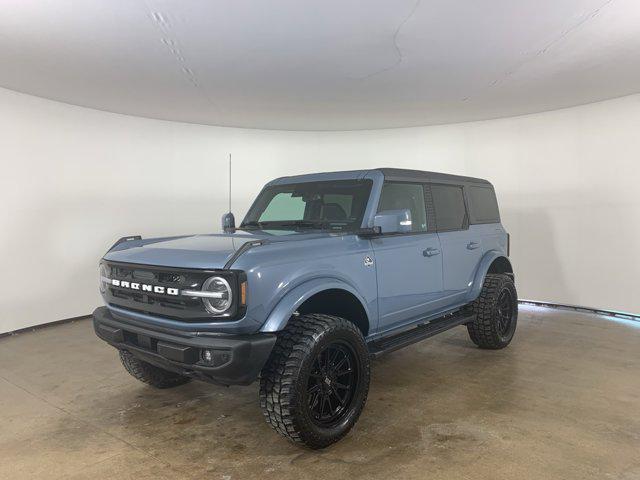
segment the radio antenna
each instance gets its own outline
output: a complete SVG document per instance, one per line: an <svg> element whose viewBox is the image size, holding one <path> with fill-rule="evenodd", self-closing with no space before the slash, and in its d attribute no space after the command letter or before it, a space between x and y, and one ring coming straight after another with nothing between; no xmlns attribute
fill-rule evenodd
<svg viewBox="0 0 640 480"><path fill-rule="evenodd" d="M228 212L223 215L222 220L222 225L225 232L235 232L235 219L231 211L231 179L232 181L231 173L231 169L232 165L231 160L231 155L229 152L229 156L228 183L228 196L229 194L228 202L229 208Z"/></svg>

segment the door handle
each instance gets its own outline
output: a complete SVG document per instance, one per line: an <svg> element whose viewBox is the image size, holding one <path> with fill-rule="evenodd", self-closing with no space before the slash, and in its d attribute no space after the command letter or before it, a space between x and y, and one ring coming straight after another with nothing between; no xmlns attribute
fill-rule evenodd
<svg viewBox="0 0 640 480"><path fill-rule="evenodd" d="M436 248L430 248L432 247L425 249L423 252L423 256L428 257L434 256L440 254L440 249Z"/></svg>
<svg viewBox="0 0 640 480"><path fill-rule="evenodd" d="M480 246L479 243L475 242L471 242L467 244L467 248L468 250L472 250L476 249Z"/></svg>

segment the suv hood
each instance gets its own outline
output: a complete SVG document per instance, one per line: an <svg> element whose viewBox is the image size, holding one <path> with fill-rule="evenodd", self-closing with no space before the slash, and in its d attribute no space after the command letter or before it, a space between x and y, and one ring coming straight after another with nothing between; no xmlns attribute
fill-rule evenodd
<svg viewBox="0 0 640 480"><path fill-rule="evenodd" d="M223 234L221 235L197 235L180 237L160 238L125 242L112 249L104 256L105 260L129 263L183 268L212 269L222 268L240 246L248 241L258 239L258 236L248 235Z"/></svg>
<svg viewBox="0 0 640 480"><path fill-rule="evenodd" d="M275 235L263 231L239 232L224 234L191 235L187 236L158 238L128 241L115 246L104 255L105 260L118 262L180 268L205 269L221 269L239 248L246 242L265 239L276 242L308 239L328 235L328 233L311 233L279 232Z"/></svg>

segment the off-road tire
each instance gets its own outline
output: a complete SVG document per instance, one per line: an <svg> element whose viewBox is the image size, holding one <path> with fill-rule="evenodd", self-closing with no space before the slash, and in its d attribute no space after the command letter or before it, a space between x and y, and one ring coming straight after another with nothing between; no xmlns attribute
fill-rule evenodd
<svg viewBox="0 0 640 480"><path fill-rule="evenodd" d="M189 382L191 378L168 371L145 362L137 358L127 351L121 350L119 352L120 359L127 372L139 381L146 383L156 388L163 389L175 387Z"/></svg>
<svg viewBox="0 0 640 480"><path fill-rule="evenodd" d="M479 297L471 305L475 317L474 321L467 324L468 333L472 341L479 347L485 349L501 349L507 346L511 341L516 330L518 311L517 292L512 278L505 274L487 274ZM509 328L502 331L500 323L498 302L502 293L511 297L512 301L512 313Z"/></svg>
<svg viewBox="0 0 640 480"><path fill-rule="evenodd" d="M370 377L370 365L369 352L362 333L354 324L343 318L321 314L307 314L291 318L285 329L279 334L271 354L261 373L259 395L261 407L266 421L279 433L293 442L315 449L323 448L338 441L347 434L356 422L364 407L368 393ZM322 353L335 345L343 345L349 350L359 370L349 405L336 425L319 425L314 418L308 389L316 362L321 358Z"/></svg>

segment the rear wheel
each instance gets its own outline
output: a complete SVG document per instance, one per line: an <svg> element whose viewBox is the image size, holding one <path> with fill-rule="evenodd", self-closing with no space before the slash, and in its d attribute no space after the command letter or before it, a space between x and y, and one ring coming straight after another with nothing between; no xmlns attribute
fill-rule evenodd
<svg viewBox="0 0 640 480"><path fill-rule="evenodd" d="M481 348L490 349L500 349L506 347L511 341L514 335L517 323L518 309L517 291L511 277L504 274L487 274L480 295L472 305L475 316L475 320L467 325L468 330L471 340Z"/></svg>
<svg viewBox="0 0 640 480"><path fill-rule="evenodd" d="M168 371L145 362L137 358L130 353L124 350L120 350L119 353L121 361L127 372L138 380L160 389L170 388L184 384L190 381L190 378L173 372Z"/></svg>
<svg viewBox="0 0 640 480"><path fill-rule="evenodd" d="M362 334L354 324L342 318L318 314L308 314L292 318L286 328L280 333L271 355L261 374L260 389L260 402L266 421L277 431L288 439L315 449L325 447L341 439L355 424L365 404L369 386L369 353Z"/></svg>

